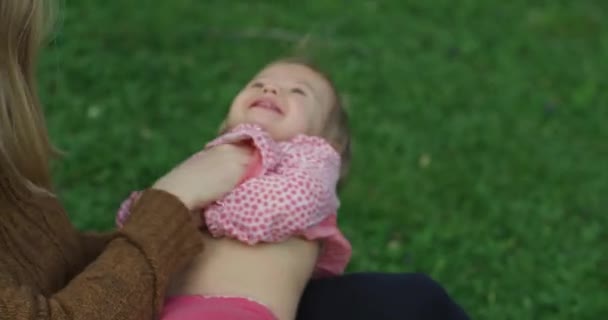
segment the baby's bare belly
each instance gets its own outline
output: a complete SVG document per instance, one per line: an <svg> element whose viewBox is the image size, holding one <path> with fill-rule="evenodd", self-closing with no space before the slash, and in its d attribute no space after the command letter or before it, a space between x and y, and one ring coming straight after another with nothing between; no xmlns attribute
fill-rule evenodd
<svg viewBox="0 0 608 320"><path fill-rule="evenodd" d="M202 253L187 267L174 277L169 293L170 296L188 294L238 296L250 298L266 305L282 320L295 318L295 314L301 294L313 271L319 249L317 243L295 238L279 244L264 244L253 246L249 246L228 238L216 239L204 234L205 247Z"/></svg>

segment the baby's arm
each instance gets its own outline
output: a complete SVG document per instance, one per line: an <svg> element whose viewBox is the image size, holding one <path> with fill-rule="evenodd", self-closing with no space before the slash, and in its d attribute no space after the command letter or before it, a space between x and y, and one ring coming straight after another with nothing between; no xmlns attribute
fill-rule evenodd
<svg viewBox="0 0 608 320"><path fill-rule="evenodd" d="M252 147L256 149L254 160L260 163L260 171L255 174L263 174L271 168L275 167L279 160L279 155L278 146L270 137L267 133L257 126L248 124L237 126L237 127L225 134L218 137L210 142L205 146L205 150L221 145L228 144L250 143ZM141 195L142 191L133 191L129 197L122 202L116 216L116 225L121 228L126 221L130 213L130 209ZM245 178L254 174L249 170L245 174Z"/></svg>
<svg viewBox="0 0 608 320"><path fill-rule="evenodd" d="M216 237L228 236L250 244L261 242L281 242L319 223L331 214L335 214L339 205L335 190L339 174L340 158L331 146L313 137L292 146L290 151L298 158L278 173L273 172L248 180L234 190L222 200L210 207L205 213L205 219L209 232Z"/></svg>

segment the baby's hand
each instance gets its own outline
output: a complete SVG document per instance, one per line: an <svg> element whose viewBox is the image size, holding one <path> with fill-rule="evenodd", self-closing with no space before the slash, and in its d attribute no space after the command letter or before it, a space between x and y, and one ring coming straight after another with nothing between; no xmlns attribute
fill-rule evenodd
<svg viewBox="0 0 608 320"><path fill-rule="evenodd" d="M129 196L129 197L122 202L116 216L116 225L120 228L122 228L128 217L131 209L139 199L141 195L141 191L133 191Z"/></svg>

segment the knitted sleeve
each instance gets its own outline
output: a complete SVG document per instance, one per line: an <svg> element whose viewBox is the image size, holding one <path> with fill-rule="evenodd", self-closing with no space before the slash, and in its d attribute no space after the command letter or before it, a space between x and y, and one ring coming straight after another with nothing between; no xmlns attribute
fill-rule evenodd
<svg viewBox="0 0 608 320"><path fill-rule="evenodd" d="M80 235L81 245L84 256L84 260L87 264L99 256L103 250L112 239L116 236L116 232L107 232L103 233L99 232L81 232Z"/></svg>
<svg viewBox="0 0 608 320"><path fill-rule="evenodd" d="M0 320L74 320L78 319L97 320L130 320L153 319L162 305L164 293L168 284L168 276L175 272L202 249L202 244L200 235L186 207L174 195L158 190L148 190L142 194L140 200L135 204L128 221L120 231L115 234L96 259L59 291L49 294L39 292L27 286L3 286L0 290Z"/></svg>

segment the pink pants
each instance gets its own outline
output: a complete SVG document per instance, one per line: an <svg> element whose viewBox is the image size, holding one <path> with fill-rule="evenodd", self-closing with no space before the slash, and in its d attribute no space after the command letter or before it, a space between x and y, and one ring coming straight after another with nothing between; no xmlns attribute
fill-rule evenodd
<svg viewBox="0 0 608 320"><path fill-rule="evenodd" d="M161 320L278 320L267 307L254 301L245 298L235 297L210 297L194 295L185 295L169 298L165 303L164 308L161 314Z"/></svg>

